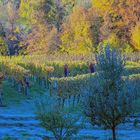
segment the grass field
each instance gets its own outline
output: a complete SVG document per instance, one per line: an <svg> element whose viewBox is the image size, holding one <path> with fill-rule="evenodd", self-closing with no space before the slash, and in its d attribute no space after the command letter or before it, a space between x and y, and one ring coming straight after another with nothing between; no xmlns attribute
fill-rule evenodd
<svg viewBox="0 0 140 140"><path fill-rule="evenodd" d="M8 134L11 139L14 140L15 136L18 140L42 140L43 138L44 137L49 136L47 137L52 137L51 133L47 132L42 128L39 125L39 123L36 117L35 101L41 97L45 97L43 96L48 94L47 99L49 102L50 94L50 90L47 89L37 82L33 82L32 77L31 79L29 93L28 97L24 94L18 92L17 87L13 87L9 80L5 80L3 83L3 94L4 92L3 100L5 107L1 107L0 112L1 119L0 122L0 127L1 131L2 129L4 130L0 132L1 136L0 139L1 139L5 138L3 137ZM117 130L117 133L119 140L126 140L126 138L129 138L129 140L138 140L139 136L138 132L140 129L139 123L140 117L140 92L139 94L140 88L137 86L139 86L140 82L140 63L138 62L132 62L128 61L127 63L126 70L124 74L124 76L128 76L129 74L129 80L138 87L137 90L138 96L135 102L134 103L134 112L130 118L130 121L129 121L125 124L120 125ZM69 91L71 91L76 90L76 86L78 87L79 84L83 82L91 76L91 74L82 74L82 72L81 72L77 75L72 76L68 77L67 78L63 77L63 67L64 63L60 62L60 66L58 62L59 68L59 72L56 71L57 70L57 66L55 64L55 68L56 73L61 73L59 74L53 74L57 76L51 80L53 81L54 79L58 81L58 87L60 87L63 92L63 93L68 92L71 94L73 93ZM110 137L110 131L96 126L94 127L89 124L88 120L84 118L85 122L84 123L84 127L80 128L79 134L74 139L74 140L78 139L89 140L97 139L98 140L108 140ZM76 114L82 113L81 109L81 105L78 105L78 107L74 107L73 113ZM72 64L72 70L74 69L76 71L74 66ZM86 67L84 63L84 67L87 72ZM53 67L54 63L53 61L52 65ZM78 65L77 61L75 65ZM134 125L136 121L136 126L134 126ZM60 76L56 77L58 76L56 75L62 75ZM51 62L49 62L50 64L51 66ZM76 70L80 71L80 69ZM129 131L132 130L134 131ZM16 137L15 135L16 132Z"/></svg>

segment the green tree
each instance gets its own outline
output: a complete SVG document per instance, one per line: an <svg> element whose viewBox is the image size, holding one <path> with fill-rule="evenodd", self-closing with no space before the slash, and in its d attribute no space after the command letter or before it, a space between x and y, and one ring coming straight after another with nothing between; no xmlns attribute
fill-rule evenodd
<svg viewBox="0 0 140 140"><path fill-rule="evenodd" d="M116 140L116 133L115 131L117 126L125 121L128 116L132 113L133 109L134 94L133 91L133 85L127 81L127 78L125 79L122 77L124 72L125 63L125 59L124 58L119 52L114 49L111 49L108 45L104 50L97 55L96 59L97 63L96 68L98 73L96 75L96 79L94 79L95 86L94 84L92 85L92 89L87 98L85 106L85 113L90 119L92 124L94 125L96 124L112 130L112 140Z"/></svg>
<svg viewBox="0 0 140 140"><path fill-rule="evenodd" d="M27 28L28 28L37 21L37 11L40 4L40 1L42 0L26 0L26 3L25 0L21 0L20 2L19 11L18 9L19 18L18 20L21 25L22 23L23 28L25 26Z"/></svg>
<svg viewBox="0 0 140 140"><path fill-rule="evenodd" d="M55 26L58 32L60 32L61 28L61 25L63 21L65 14L65 8L63 6L63 2L62 4L61 0L43 0L42 4L41 2L41 7L39 8L43 9L44 15L44 17L47 22L50 26Z"/></svg>
<svg viewBox="0 0 140 140"><path fill-rule="evenodd" d="M76 5L76 1L78 0L62 0L63 6L64 6L67 13L66 15L70 15L73 9Z"/></svg>
<svg viewBox="0 0 140 140"><path fill-rule="evenodd" d="M14 2L10 1L9 0L6 6L7 13L8 17L8 21L10 28L11 32L13 32L14 31L18 16L17 10L15 5Z"/></svg>

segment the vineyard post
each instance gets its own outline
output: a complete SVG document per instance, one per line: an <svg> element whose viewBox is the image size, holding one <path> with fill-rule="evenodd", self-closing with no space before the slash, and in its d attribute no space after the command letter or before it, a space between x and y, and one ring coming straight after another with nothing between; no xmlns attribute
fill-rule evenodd
<svg viewBox="0 0 140 140"><path fill-rule="evenodd" d="M51 82L50 81L48 76L47 75L46 84L46 88L49 89L50 87Z"/></svg>
<svg viewBox="0 0 140 140"><path fill-rule="evenodd" d="M26 96L29 95L29 79L28 75L26 75L24 76L25 88L25 94Z"/></svg>
<svg viewBox="0 0 140 140"><path fill-rule="evenodd" d="M61 105L61 98L59 96L57 100L58 100L58 104L60 108Z"/></svg>
<svg viewBox="0 0 140 140"><path fill-rule="evenodd" d="M45 81L43 77L41 81L41 86L44 87L45 86L45 82L43 81Z"/></svg>
<svg viewBox="0 0 140 140"><path fill-rule="evenodd" d="M47 87L47 76L45 76L44 79L44 85L46 89Z"/></svg>
<svg viewBox="0 0 140 140"><path fill-rule="evenodd" d="M71 96L69 94L69 100L68 98L69 102L69 106L70 106L71 100Z"/></svg>
<svg viewBox="0 0 140 140"><path fill-rule="evenodd" d="M18 82L18 93L22 92L21 91L21 84L22 83Z"/></svg>
<svg viewBox="0 0 140 140"><path fill-rule="evenodd" d="M14 78L14 87L16 90L17 84L17 82Z"/></svg>
<svg viewBox="0 0 140 140"><path fill-rule="evenodd" d="M15 83L15 81L13 77L12 78L12 87L14 87Z"/></svg>
<svg viewBox="0 0 140 140"><path fill-rule="evenodd" d="M24 81L21 81L21 93L24 94L25 93L24 90Z"/></svg>
<svg viewBox="0 0 140 140"><path fill-rule="evenodd" d="M73 108L75 104L75 94L73 97Z"/></svg>
<svg viewBox="0 0 140 140"><path fill-rule="evenodd" d="M62 98L62 108L64 108L65 102L65 98Z"/></svg>
<svg viewBox="0 0 140 140"><path fill-rule="evenodd" d="M53 85L54 93L52 94L56 95L57 93L56 94L57 86L57 81L55 79Z"/></svg>
<svg viewBox="0 0 140 140"><path fill-rule="evenodd" d="M42 80L39 76L38 79L39 85L43 84L42 83Z"/></svg>
<svg viewBox="0 0 140 140"><path fill-rule="evenodd" d="M53 89L52 84L52 83L49 79L49 85L48 83L49 88L48 86L50 96L52 96L52 90L53 92L52 87Z"/></svg>
<svg viewBox="0 0 140 140"><path fill-rule="evenodd" d="M36 75L33 76L34 82L38 81L37 80L37 79Z"/></svg>
<svg viewBox="0 0 140 140"><path fill-rule="evenodd" d="M78 94L77 99L77 105L80 101L80 94Z"/></svg>

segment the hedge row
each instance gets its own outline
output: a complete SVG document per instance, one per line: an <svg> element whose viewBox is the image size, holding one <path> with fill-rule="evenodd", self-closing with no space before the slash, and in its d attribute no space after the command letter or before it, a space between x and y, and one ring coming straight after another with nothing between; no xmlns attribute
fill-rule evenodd
<svg viewBox="0 0 140 140"><path fill-rule="evenodd" d="M72 95L72 96L75 95L80 95L78 94L89 92L87 91L92 90L92 85L97 83L96 78L96 73L93 74L90 74L78 75L74 77L60 78L52 78L50 79L51 83L51 91L52 91L56 90L56 94L61 97L63 98L67 98ZM123 76L124 79L129 80L132 84L135 83L138 85L140 85L137 83L140 83L140 73L138 74L134 74L130 75L127 77L128 76Z"/></svg>

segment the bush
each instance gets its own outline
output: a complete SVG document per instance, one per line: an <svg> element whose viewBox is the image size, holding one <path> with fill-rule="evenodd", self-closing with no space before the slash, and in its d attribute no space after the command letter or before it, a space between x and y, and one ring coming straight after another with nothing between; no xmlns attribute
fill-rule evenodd
<svg viewBox="0 0 140 140"><path fill-rule="evenodd" d="M53 89L53 85L55 80L57 84L56 90L57 94L57 95L64 98L68 98L70 96L74 95L78 95L83 93L86 91L83 89L87 89L91 83L91 80L94 81L94 76L95 78L94 74L84 74L82 75L78 75L74 77L60 78L51 78L51 89Z"/></svg>
<svg viewBox="0 0 140 140"><path fill-rule="evenodd" d="M75 116L69 111L67 111L61 108L58 103L56 98L49 98L49 101L47 100L43 97L41 101L41 99L39 100L38 101L36 105L37 109L37 116L40 121L40 125L46 129L46 130L51 132L55 138L57 140L63 140L65 139L70 140L72 136L76 135L78 132L78 128L77 124L76 124L79 119L80 118ZM48 104L46 103L49 102Z"/></svg>

